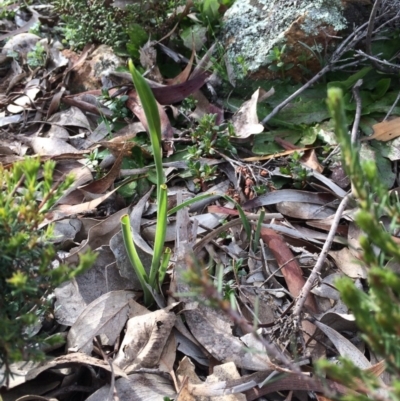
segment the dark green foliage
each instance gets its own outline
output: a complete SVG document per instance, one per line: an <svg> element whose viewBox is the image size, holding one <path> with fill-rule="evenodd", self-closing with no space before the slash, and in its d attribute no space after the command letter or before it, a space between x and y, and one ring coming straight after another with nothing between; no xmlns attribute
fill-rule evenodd
<svg viewBox="0 0 400 401"><path fill-rule="evenodd" d="M91 1L81 0L57 0L54 4L56 10L62 17L63 24L61 28L66 43L74 48L81 49L88 43L95 42L105 44L116 48L123 47L128 40L128 36L123 26L124 18L124 13L120 10L110 6L106 6L104 0L95 0Z"/></svg>
<svg viewBox="0 0 400 401"><path fill-rule="evenodd" d="M381 383L370 373L358 369L349 361L341 360L339 366L323 361L318 367L331 377L358 391L365 392L365 394L348 394L340 399L352 401L400 399L400 275L390 267L390 262L400 262L400 249L398 244L391 236L399 226L400 210L398 199L389 195L385 186L379 179L376 167L372 162L360 163L358 151L350 142L345 118L343 97L341 89L333 88L328 91L328 105L335 123L335 131L342 150L343 167L351 179L353 189L359 208L355 220L365 233L360 242L363 249L362 262L369 268L367 293L358 289L349 278L338 280L336 284L343 300L349 307L356 318L356 322L370 351L382 357L385 361L387 370L390 375L390 385L384 390ZM387 230L381 225L381 219L384 215L391 223Z"/></svg>
<svg viewBox="0 0 400 401"><path fill-rule="evenodd" d="M216 114L206 114L201 119L198 126L191 134L192 140L197 144L194 146L188 147L188 160L196 160L203 156L204 157L209 157L215 155L217 149L223 152L236 154L236 148L231 144L230 140L236 136L234 130L233 125L230 123L218 125L216 123Z"/></svg>
<svg viewBox="0 0 400 401"><path fill-rule="evenodd" d="M86 44L91 42L105 44L125 55L129 55L135 59L139 58L139 50L149 38L155 39L160 38L169 32L174 23L174 9L183 2L176 1L160 2L144 0L130 4L123 8L115 7L110 2L103 0L57 0L52 2L56 11L61 17L62 22L60 29L66 43L73 48L82 49Z"/></svg>
<svg viewBox="0 0 400 401"><path fill-rule="evenodd" d="M68 176L57 186L53 186L53 171L56 163L49 161L41 167L39 159L32 158L15 164L9 171L0 165L0 328L0 366L6 365L6 374L10 363L23 360L39 360L45 358L41 348L45 343L42 335L31 336L29 333L34 325L41 321L51 309L51 288L73 277L91 265L94 260L95 254L83 255L79 266L75 269L62 265L53 268L51 264L55 257L55 249L50 241L52 237L52 226L40 230L40 225L44 220L45 212L49 210L73 182L73 177Z"/></svg>

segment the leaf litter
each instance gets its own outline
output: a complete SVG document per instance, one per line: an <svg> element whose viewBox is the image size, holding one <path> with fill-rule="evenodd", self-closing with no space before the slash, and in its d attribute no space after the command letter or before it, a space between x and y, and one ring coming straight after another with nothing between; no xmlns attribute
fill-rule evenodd
<svg viewBox="0 0 400 401"><path fill-rule="evenodd" d="M41 365L19 364L9 367L16 373L2 390L3 400L29 395L52 400L79 391L88 396L84 399L160 400L167 396L179 400L251 400L276 391L306 391L323 392L326 386L344 394L349 390L327 378L325 385L309 375L309 364L324 356L346 356L363 369L375 369L378 376L383 370L366 357L366 351L359 346L353 317L335 289L335 278L348 275L361 287L367 271L358 259L359 235L352 221L351 206L344 215L317 284L306 296L304 308L308 315L297 325L290 313L321 251L345 190L329 175L340 162L331 152L332 166L322 161L321 147L333 145L325 103L326 85L316 85L301 101L288 104L265 128L258 120L279 103L270 84L268 92L257 87L247 99L239 98L235 109L220 106L226 101L203 91L205 85L215 92L211 62L215 44L199 59L196 55L207 40L204 28L181 37L191 52L190 59L178 74L165 80L157 63L158 42L149 42L140 49L142 66L152 71L146 78L159 105L163 142L172 142L165 150L164 168L168 179L170 209L183 201L183 194L210 193L209 197L177 212L168 222L167 241L174 250L167 271L168 279L157 299L159 309L142 306L140 286L128 259L121 234L120 217L129 214L134 241L147 269L150 264L156 219L152 189L154 170L146 135L147 121L129 74L113 71L108 77L123 80L127 88L99 88L69 95L69 75L87 62L91 47L87 47L74 64L69 61L54 41L50 42L27 32L42 17L34 7L28 7L32 17L20 28L0 36L0 40L11 38L3 48L1 60L11 64L0 84L1 163L7 166L27 155L56 160L56 180L73 171L76 182L46 217L45 225L54 222L58 258L74 264L87 247L99 253L93 268L55 289L53 328L64 339ZM399 119L373 115L375 124L361 124L364 154L380 163L383 178L391 188L395 179L384 174L391 161L400 159L389 141L399 136ZM204 140L191 135L208 114L216 114L215 126L230 122L236 134L229 138L237 152L229 152L229 146L218 148L214 141L207 151ZM35 69L27 68L26 57L39 41L47 49L45 64ZM392 104L383 97L390 84L374 105L367 103L362 113L365 122L370 113L386 113ZM189 144L204 150L193 159L200 164L190 165ZM113 104L120 99L125 114L114 119ZM350 90L360 72L338 82ZM83 377L90 378L78 389L69 383L81 382ZM246 217L252 233L248 237L242 217ZM38 378L49 386L29 386ZM215 177L204 167L216 165ZM186 57L166 47L180 61ZM355 110L350 97L346 109ZM19 59L8 55L19 51ZM366 68L361 75L372 74Z"/></svg>

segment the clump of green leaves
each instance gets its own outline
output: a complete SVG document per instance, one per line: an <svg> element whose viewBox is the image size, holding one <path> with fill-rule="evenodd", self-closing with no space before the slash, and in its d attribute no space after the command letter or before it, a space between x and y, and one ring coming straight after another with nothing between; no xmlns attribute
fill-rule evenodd
<svg viewBox="0 0 400 401"><path fill-rule="evenodd" d="M51 310L50 291L55 286L75 276L91 265L94 260L95 254L82 255L79 266L75 269L62 265L54 268L51 264L55 257L55 247L50 241L53 237L52 226L43 229L39 228L45 217L45 212L49 210L73 182L73 176L68 176L58 185L53 186L53 173L56 162L50 161L43 164L42 169L39 159L32 158L15 164L9 171L0 165L0 316L0 367L5 365L7 374L10 363L23 360L39 360L45 358L41 348L46 342L43 335L29 336L29 329L40 321Z"/></svg>
<svg viewBox="0 0 400 401"><path fill-rule="evenodd" d="M45 47L39 42L37 42L35 46L32 50L32 51L27 53L27 61L28 65L32 68L42 67L46 66L47 54Z"/></svg>
<svg viewBox="0 0 400 401"><path fill-rule="evenodd" d="M300 152L294 152L289 158L287 165L280 167L280 171L282 174L286 174L291 176L293 180L293 186L296 188L304 188L307 183L308 173L306 169L301 165L300 160L302 156Z"/></svg>
<svg viewBox="0 0 400 401"><path fill-rule="evenodd" d="M55 11L60 14L63 22L61 26L61 31L65 38L64 42L74 48L80 49L88 43L92 42L96 42L108 45L117 48L122 47L128 40L128 36L124 28L123 21L124 14L120 9L110 6L106 6L104 0L95 0L88 2L85 0L58 0L54 2Z"/></svg>
<svg viewBox="0 0 400 401"><path fill-rule="evenodd" d="M202 163L198 160L194 161L195 160L188 160L188 168L193 177L193 180L197 188L206 190L205 184L210 181L212 181L217 178L217 166L211 166L206 163Z"/></svg>
<svg viewBox="0 0 400 401"><path fill-rule="evenodd" d="M15 3L15 0L0 0L0 19L11 19L15 17L15 11L8 9L8 6L13 5L11 4Z"/></svg>
<svg viewBox="0 0 400 401"><path fill-rule="evenodd" d="M370 351L383 358L390 377L388 387L383 389L381 383L372 374L356 368L350 361L342 360L339 367L324 361L319 364L319 369L329 376L360 392L350 393L340 399L352 401L400 399L400 276L389 267L391 262L400 263L400 250L392 235L400 222L400 206L397 197L389 196L386 187L379 178L376 166L373 162L361 163L358 150L351 144L347 129L342 91L337 88L331 88L328 92L328 105L335 123L335 131L341 147L343 166L351 180L353 189L359 208L355 220L365 234L360 240L362 248L362 261L368 268L368 293L358 289L349 278L339 280L336 284L342 298L354 314L357 324ZM389 229L385 230L380 222L383 215L391 221Z"/></svg>
<svg viewBox="0 0 400 401"><path fill-rule="evenodd" d="M128 99L127 95L120 96L118 97L114 97L110 95L108 89L103 89L102 94L99 99L100 102L112 112L111 121L115 122L119 120L123 120L128 117L132 114L126 106L126 102Z"/></svg>
<svg viewBox="0 0 400 401"><path fill-rule="evenodd" d="M206 114L201 119L196 129L191 133L191 137L195 145L188 148L188 153L187 160L196 160L203 156L204 157L214 156L217 150L234 154L237 153L236 149L232 144L230 140L236 136L233 125L229 122L226 124L216 125L216 114Z"/></svg>
<svg viewBox="0 0 400 401"><path fill-rule="evenodd" d="M268 68L272 71L280 73L282 79L285 79L285 72L289 70L294 67L294 64L285 62L284 56L286 49L286 45L284 45L280 48L276 46L272 49L271 49L266 58L267 63L270 64Z"/></svg>
<svg viewBox="0 0 400 401"><path fill-rule="evenodd" d="M211 166L205 163L201 163L199 159L202 157L213 157L216 153L216 151L227 152L231 154L236 154L238 150L231 144L231 139L235 137L234 126L229 122L226 124L216 125L216 114L206 114L201 119L195 130L191 132L191 138L195 145L187 148L188 153L185 157L188 161L188 168L193 177L196 187L205 189L206 182L213 181L217 176L217 166Z"/></svg>

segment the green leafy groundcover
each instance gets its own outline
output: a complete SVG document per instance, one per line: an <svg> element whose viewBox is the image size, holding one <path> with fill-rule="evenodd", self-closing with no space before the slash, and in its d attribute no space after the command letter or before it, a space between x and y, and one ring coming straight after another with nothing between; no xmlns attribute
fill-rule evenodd
<svg viewBox="0 0 400 401"><path fill-rule="evenodd" d="M5 378L8 377L10 363L17 361L40 360L44 358L43 346L61 341L58 337L46 338L46 334L35 335L37 323L40 330L42 320L51 309L51 288L75 276L91 266L95 259L95 254L89 252L81 256L79 267L69 267L64 265L52 266L56 251L51 242L53 229L50 225L45 229L38 229L45 216L45 212L49 210L73 182L73 177L69 176L59 185L53 186L53 171L56 163L48 160L42 167L38 158L29 158L24 161L15 163L9 171L0 165L0 334L0 367L5 367ZM44 178L38 179L40 173Z"/></svg>

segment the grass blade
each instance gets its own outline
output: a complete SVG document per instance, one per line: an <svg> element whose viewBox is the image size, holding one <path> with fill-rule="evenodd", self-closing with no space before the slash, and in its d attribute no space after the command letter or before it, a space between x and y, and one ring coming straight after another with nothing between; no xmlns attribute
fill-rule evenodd
<svg viewBox="0 0 400 401"><path fill-rule="evenodd" d="M129 216L125 215L121 217L122 234L125 246L129 259L136 274L138 278L144 293L144 301L146 305L151 305L153 298L146 285L149 281L147 274L145 270L138 254L133 240L130 223Z"/></svg>

